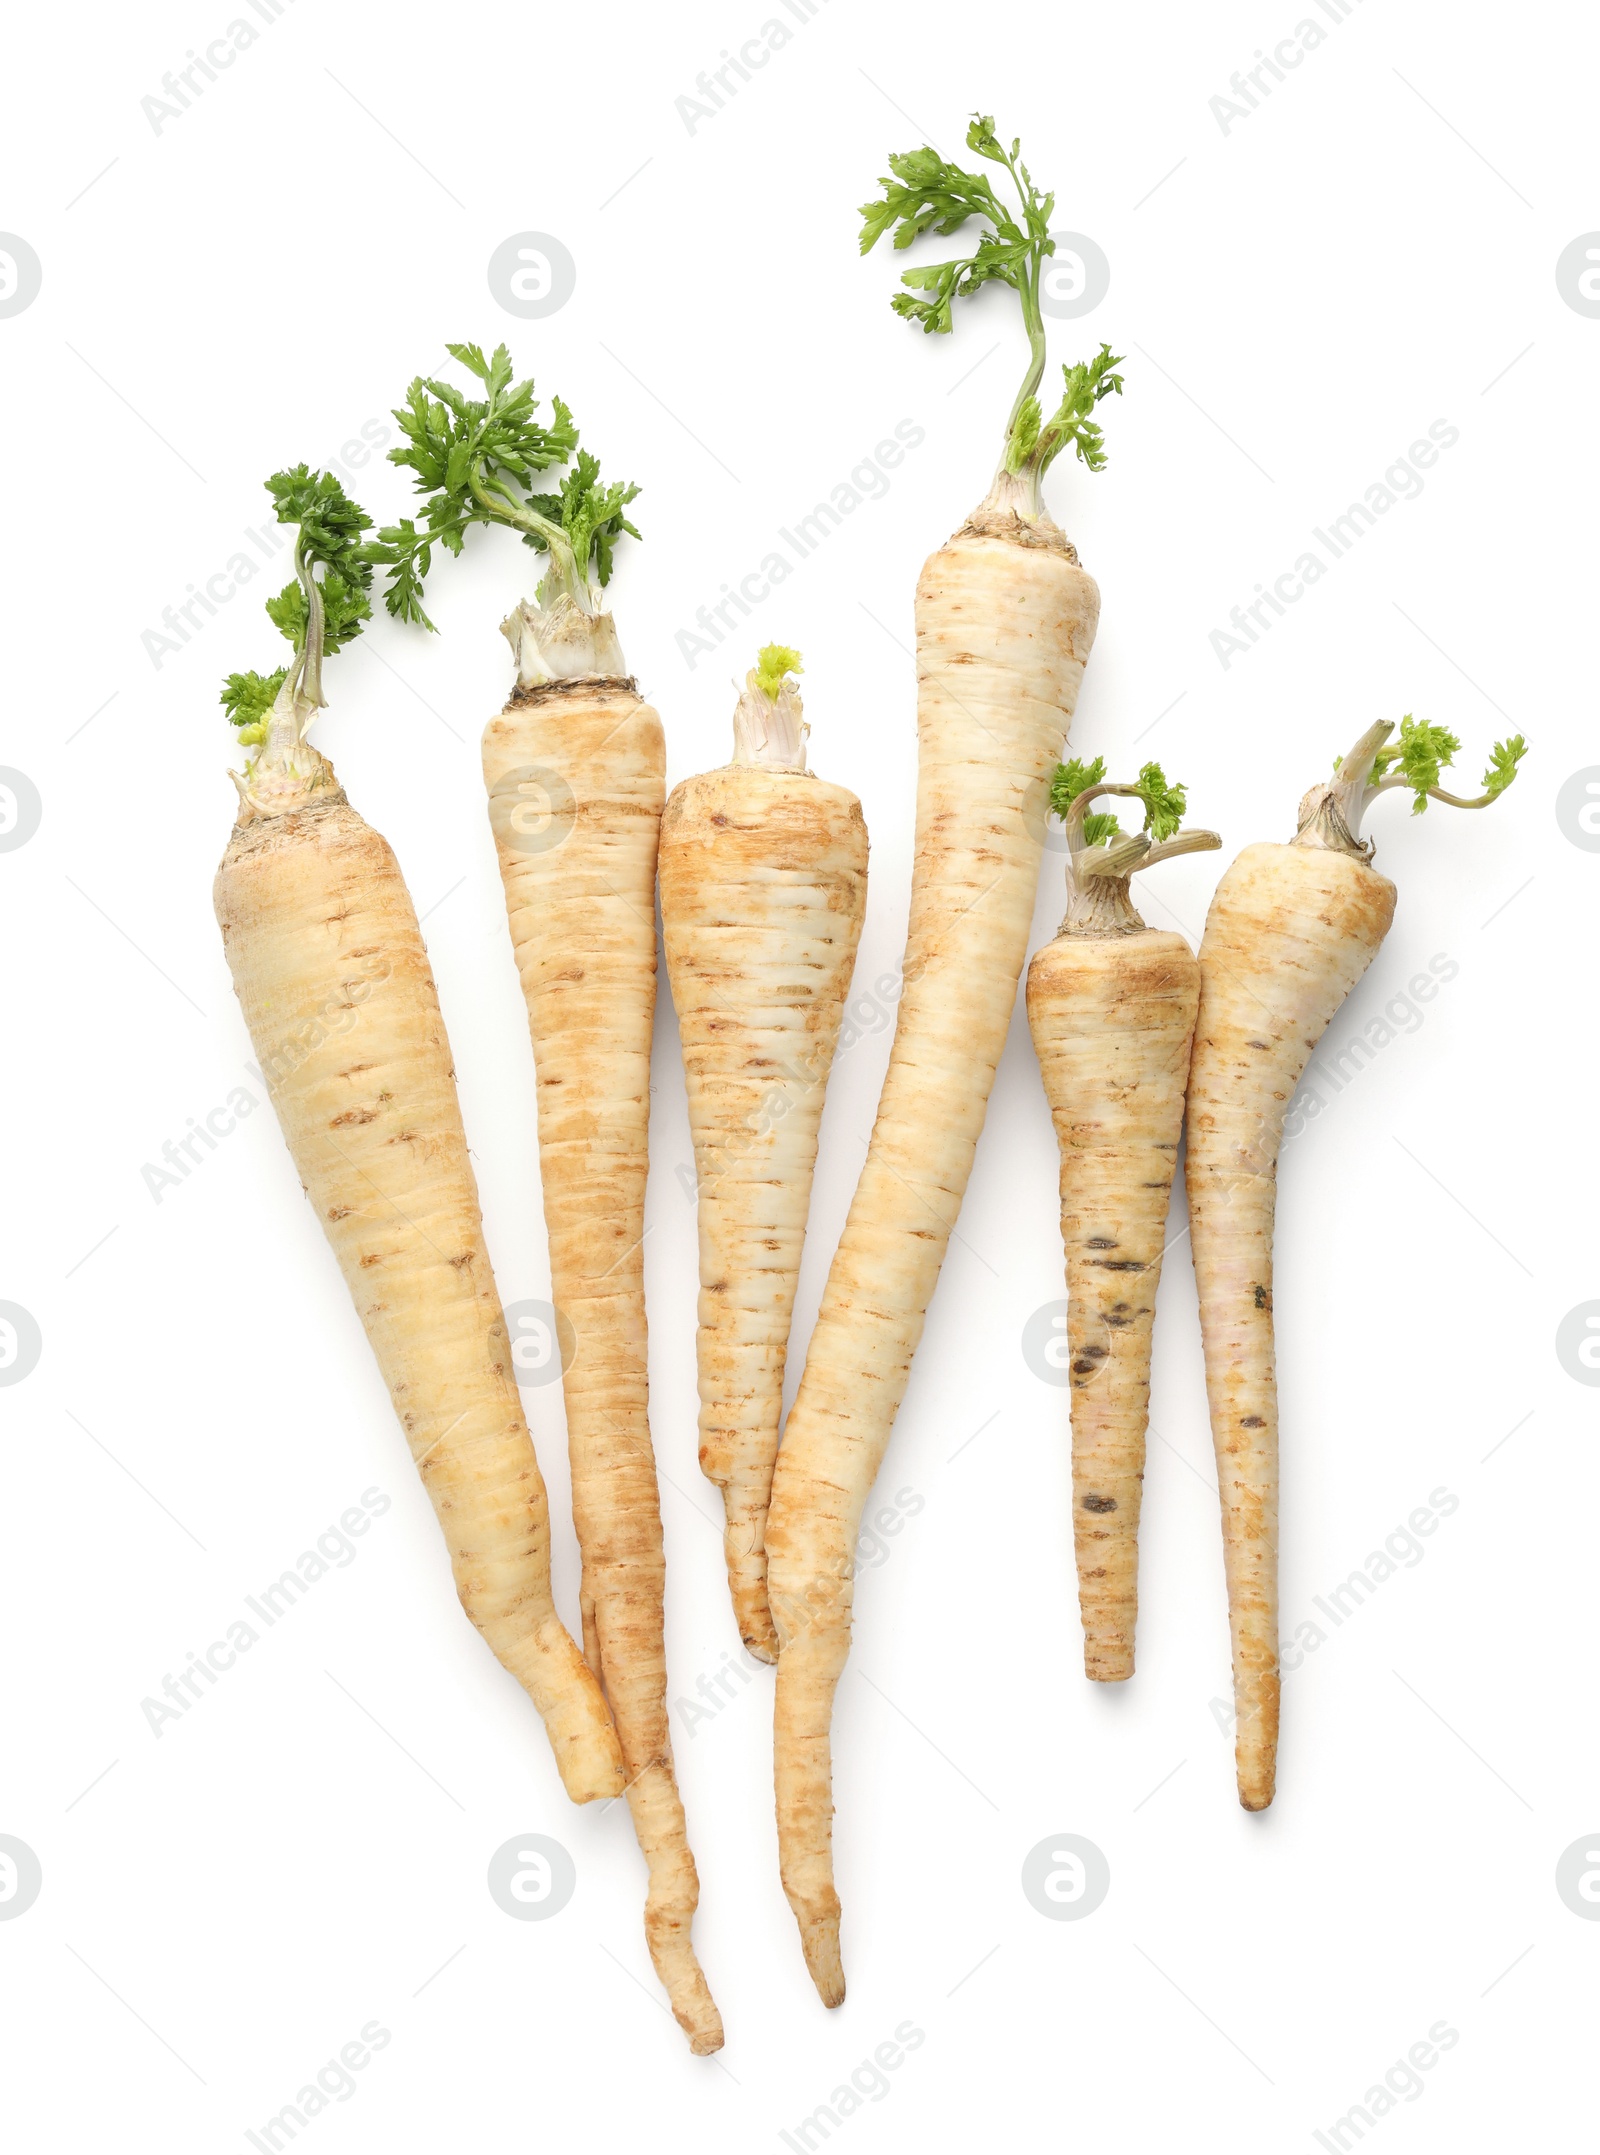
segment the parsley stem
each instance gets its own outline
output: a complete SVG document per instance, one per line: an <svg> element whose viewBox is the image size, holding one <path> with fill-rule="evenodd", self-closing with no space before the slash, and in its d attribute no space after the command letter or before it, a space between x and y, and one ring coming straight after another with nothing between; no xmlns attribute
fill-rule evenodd
<svg viewBox="0 0 1600 2155"><path fill-rule="evenodd" d="M1043 259L1049 244L1049 233L1038 229L1032 185L1025 186L1011 154L1002 148L1002 156L1022 205L1029 242L1016 287L1020 296L1029 342L1029 365L1006 422L1005 439L1007 446L1025 403L1037 394L1043 378L1046 362L1046 337L1039 300Z"/></svg>
<svg viewBox="0 0 1600 2155"><path fill-rule="evenodd" d="M586 615L593 612L587 578L581 571L567 533L556 523L484 481L480 464L473 464L470 482L475 499L494 517L536 534L544 541L550 556L552 577L558 590L568 596Z"/></svg>
<svg viewBox="0 0 1600 2155"><path fill-rule="evenodd" d="M1066 824L1070 854L1075 855L1084 850L1087 843L1084 834L1085 813L1090 802L1101 796L1108 795L1144 799L1144 793L1139 785L1097 781L1082 789L1073 799L1068 809Z"/></svg>
<svg viewBox="0 0 1600 2155"><path fill-rule="evenodd" d="M294 561L295 571L305 596L306 622L304 642L296 658L295 685L296 696L310 702L314 709L325 707L321 677L325 635L325 612L323 596L306 557L304 526L297 532Z"/></svg>

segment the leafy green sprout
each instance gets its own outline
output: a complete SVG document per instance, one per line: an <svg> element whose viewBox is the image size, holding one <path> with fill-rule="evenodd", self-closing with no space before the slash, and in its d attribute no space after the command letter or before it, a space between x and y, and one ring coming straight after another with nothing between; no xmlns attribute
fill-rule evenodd
<svg viewBox="0 0 1600 2155"><path fill-rule="evenodd" d="M313 710L323 707L321 663L357 637L371 614L369 595L373 571L362 536L373 520L347 496L338 478L330 472L314 472L303 463L266 480L278 522L298 527L294 547L294 578L265 604L268 617L293 648L292 662L265 676L254 670L227 675L219 699L244 746L265 741L270 714L287 681L292 700Z"/></svg>
<svg viewBox="0 0 1600 2155"><path fill-rule="evenodd" d="M802 674L801 654L793 648L771 643L759 652L755 672L756 686L771 701L776 701L787 675Z"/></svg>
<svg viewBox="0 0 1600 2155"><path fill-rule="evenodd" d="M1476 810L1490 806L1514 781L1528 746L1520 733L1493 745L1478 797L1469 799L1446 789L1439 782L1460 749L1459 739L1445 727L1404 715L1395 739L1395 722L1383 719L1369 727L1346 755L1335 759L1332 778L1313 787L1302 800L1294 843L1343 851L1370 863L1373 843L1360 837L1365 810L1384 793L1406 790L1413 795L1413 814L1422 814L1432 799L1453 807Z"/></svg>
<svg viewBox="0 0 1600 2155"><path fill-rule="evenodd" d="M1108 794L1140 799L1145 809L1142 829L1156 845L1171 839L1180 828L1186 809L1186 789L1182 784L1169 783L1157 762L1144 764L1134 785L1106 783L1104 758L1097 756L1090 764L1076 758L1057 766L1050 788L1050 809L1066 824L1072 852L1103 845L1123 835L1115 815L1107 812L1087 813L1088 801Z"/></svg>
<svg viewBox="0 0 1600 2155"><path fill-rule="evenodd" d="M1430 797L1459 808L1488 807L1513 782L1528 745L1520 734L1493 745L1480 796L1469 800L1441 788L1440 779L1461 749L1460 739L1443 726L1406 715L1401 719L1398 739L1378 746L1373 753L1363 801L1388 791L1408 789L1413 792L1413 815L1424 814ZM1345 758L1335 758L1335 772L1342 770Z"/></svg>
<svg viewBox="0 0 1600 2155"><path fill-rule="evenodd" d="M997 136L992 117L974 114L966 134L967 148L1006 170L1018 199L1020 213L1013 215L986 175L955 166L930 147L890 155L891 176L879 179L884 197L861 206L863 255L893 228L895 249L904 250L930 231L949 236L977 218L986 227L971 254L906 270L890 303L898 314L932 334L952 331L952 301L973 294L989 281L1007 284L1018 293L1029 338L1029 365L1008 417L1002 467L1010 475L1028 477L1036 504L1038 482L1058 454L1069 445L1091 472L1105 467L1104 433L1092 414L1107 395L1122 393L1121 359L1104 343L1094 359L1063 368L1064 394L1058 408L1045 420L1038 396L1046 364L1046 338L1040 296L1044 260L1055 251L1049 228L1055 195L1040 193L1021 157L1018 137L1007 148Z"/></svg>
<svg viewBox="0 0 1600 2155"><path fill-rule="evenodd" d="M502 343L488 359L478 345L451 343L446 350L484 386L484 396L472 399L447 380L417 377L408 387L405 404L393 413L405 439L389 452L390 460L413 471L417 492L427 498L419 515L382 528L367 550L369 560L388 568L385 607L395 617L434 629L420 601L436 544L458 556L471 525L499 523L517 531L529 547L548 553L551 564L536 593L543 605L565 596L587 614L595 611L591 575L602 589L610 580L617 537L640 535L623 512L640 490L630 483L601 484L599 461L578 448L578 430L564 401L554 397L549 425L537 420L533 379L515 384L508 348ZM572 460L576 459L554 494L531 492L534 475Z"/></svg>

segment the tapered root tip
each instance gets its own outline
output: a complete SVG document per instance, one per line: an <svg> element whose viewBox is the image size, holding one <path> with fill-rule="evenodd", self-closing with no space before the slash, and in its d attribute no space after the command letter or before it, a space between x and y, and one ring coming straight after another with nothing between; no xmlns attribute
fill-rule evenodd
<svg viewBox="0 0 1600 2155"><path fill-rule="evenodd" d="M620 1754L608 1758L599 1745L589 1745L565 1754L557 1753L557 1761L565 1792L571 1801L579 1805L618 1798L625 1790L625 1776Z"/></svg>
<svg viewBox="0 0 1600 2155"><path fill-rule="evenodd" d="M777 1663L778 1643L768 1597L767 1564L763 1535L766 1494L730 1480L723 1488L726 1512L725 1557L735 1617L744 1647L754 1658L768 1664Z"/></svg>
<svg viewBox="0 0 1600 2155"><path fill-rule="evenodd" d="M710 2056L724 2047L724 2032L721 2016L688 1941L688 1916L666 1925L654 1924L648 1911L646 1929L654 1966L667 1995L672 2014L688 2040L693 2055Z"/></svg>
<svg viewBox="0 0 1600 2155"><path fill-rule="evenodd" d="M651 1873L645 1911L645 1934L651 1960L674 2017L696 2056L709 2055L723 2047L724 2035L721 2017L693 1948L691 1930L699 1893L697 1873L684 1836L683 1816L669 1762L658 1761L638 1776L629 1789L630 1806ZM662 1832L663 1813L670 1832Z"/></svg>
<svg viewBox="0 0 1600 2155"><path fill-rule="evenodd" d="M802 1943L808 1970L823 2004L830 2009L841 2005L847 1995L840 1946L839 1915L835 1912L801 1920Z"/></svg>
<svg viewBox="0 0 1600 2155"><path fill-rule="evenodd" d="M1275 1789L1270 1785L1263 1789L1241 1785L1239 1789L1240 1806L1248 1812L1257 1813L1263 1812L1270 1807L1274 1799Z"/></svg>
<svg viewBox="0 0 1600 2155"><path fill-rule="evenodd" d="M564 1686L558 1697L543 1706L545 1725L566 1793L573 1802L581 1804L618 1797L627 1785L618 1738L600 1686L569 1638L566 1642Z"/></svg>
<svg viewBox="0 0 1600 2155"><path fill-rule="evenodd" d="M694 2056L712 2056L724 2047L724 2033L721 2020L715 2006L711 2004L709 2016L693 2024L680 2015L680 2021L689 2037L691 2051Z"/></svg>

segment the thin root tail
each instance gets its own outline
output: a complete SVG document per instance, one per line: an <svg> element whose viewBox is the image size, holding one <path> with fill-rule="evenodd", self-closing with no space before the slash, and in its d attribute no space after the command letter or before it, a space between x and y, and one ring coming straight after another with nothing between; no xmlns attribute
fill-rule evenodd
<svg viewBox="0 0 1600 2155"><path fill-rule="evenodd" d="M757 1488L745 1480L731 1475L722 1484L726 1516L724 1543L728 1580L736 1620L745 1649L757 1660L774 1665L778 1657L778 1641L768 1598L767 1559L764 1541L765 1513L770 1483Z"/></svg>

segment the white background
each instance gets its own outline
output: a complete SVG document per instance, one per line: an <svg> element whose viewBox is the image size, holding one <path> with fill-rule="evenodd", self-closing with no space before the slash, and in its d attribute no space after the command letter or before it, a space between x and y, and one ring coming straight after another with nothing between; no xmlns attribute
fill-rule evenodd
<svg viewBox="0 0 1600 2155"><path fill-rule="evenodd" d="M1593 746L1595 322L1561 301L1556 256L1599 222L1589 13L1367 1L1226 134L1207 103L1314 4L961 13L834 0L692 134L673 100L782 9L364 8L301 0L159 134L139 104L246 5L195 3L12 18L2 224L38 250L43 292L0 328L6 399L7 708L0 756L42 794L39 835L4 857L8 1138L0 1290L38 1320L43 1358L3 1400L0 1604L6 1686L0 1825L39 1854L44 1892L0 1937L5 2115L19 2147L238 2147L373 2018L393 2039L303 2136L317 2147L775 2147L906 2020L926 2039L827 2143L946 2146L977 2130L1096 2146L1292 2149L1340 2116L1441 2018L1460 2040L1374 2130L1386 2148L1573 2144L1600 1936L1556 1896L1557 1857L1600 1824L1593 1686L1595 1401L1556 1361L1557 1322L1600 1290L1593 1240L1594 858L1561 833L1554 799ZM1180 1241L1161 1287L1136 1680L1093 1691L1080 1676L1063 1396L1023 1364L1022 1325L1061 1290L1052 1134L1021 1010L880 1488L924 1499L861 1587L834 1733L848 2003L822 2011L776 1877L766 1673L676 1746L704 1893L696 1938L728 2029L720 2061L694 2061L659 2000L641 1938L643 1871L625 1817L566 1806L535 1715L468 1627L358 1323L264 1108L157 1205L140 1170L245 1079L247 1049L208 896L234 811L218 677L277 660L260 578L157 668L140 636L236 552L280 463L331 457L455 339L499 339L642 493L613 589L625 651L666 722L672 781L725 758L734 675L768 637L801 646L815 767L861 792L874 849L859 984L893 970L905 930L914 785L912 596L919 565L983 494L1023 352L1012 300L992 290L932 340L891 316L892 257L857 258L855 213L894 147L958 146L979 102L1113 265L1108 299L1051 331L1052 368L1109 338L1128 361L1103 476L1059 465L1047 491L1105 596L1073 741L1124 768L1158 753L1227 846L1146 879L1151 921L1199 934L1216 875L1242 843L1291 834L1298 796L1373 718L1415 711L1456 728L1468 790L1491 739L1520 726L1533 744L1521 781L1493 815L1372 819L1400 904L1391 938L1329 1037L1350 1040L1436 952L1460 972L1286 1153L1277 1250L1286 1628L1442 1486L1460 1508L1287 1682L1278 1803L1253 1819L1234 1800L1224 1594L1192 1275ZM436 639L384 621L331 669L322 740L361 811L393 841L427 925L503 1296L547 1295L530 1059L478 774L477 736L510 679L497 621L534 572L507 533L480 533L434 583ZM674 1021L662 995L647 1270L674 1700L736 1652L710 1489L695 1466L694 1212L675 1170L690 1157ZM371 1485L394 1500L358 1549L159 1741L139 1705ZM716 656L688 667L674 638L905 418L927 440ZM1257 646L1224 670L1207 638L1440 418L1460 442ZM886 1026L841 1057L830 1089L797 1324L795 1370L854 1183L889 1048ZM491 1852L533 1830L572 1851L578 1892L550 1922L511 1922L484 1887ZM571 248L576 296L540 323L502 313L484 276L494 246L531 228ZM1105 1851L1112 1890L1092 1918L1046 1922L1019 1889L1024 1855L1064 1831ZM526 1394L558 1521L558 1592L576 1617L559 1399ZM380 519L405 509L406 477L378 460L355 476ZM1060 861L1047 857L1034 941L1054 933Z"/></svg>

